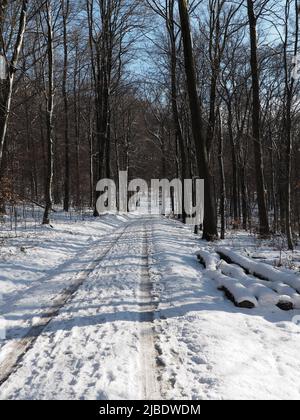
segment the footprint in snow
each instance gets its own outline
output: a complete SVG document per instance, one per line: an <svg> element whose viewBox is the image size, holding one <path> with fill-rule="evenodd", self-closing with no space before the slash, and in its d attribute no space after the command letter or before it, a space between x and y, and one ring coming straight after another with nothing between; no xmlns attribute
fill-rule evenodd
<svg viewBox="0 0 300 420"><path fill-rule="evenodd" d="M199 365L203 365L207 364L207 361L203 358L199 356L194 356L190 359L196 364Z"/></svg>

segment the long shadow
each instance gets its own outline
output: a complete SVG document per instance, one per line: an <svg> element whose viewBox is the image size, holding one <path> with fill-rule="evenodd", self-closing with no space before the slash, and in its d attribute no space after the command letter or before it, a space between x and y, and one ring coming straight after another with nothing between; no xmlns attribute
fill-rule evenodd
<svg viewBox="0 0 300 420"><path fill-rule="evenodd" d="M83 328L93 326L99 326L116 322L141 323L149 322L153 316L153 311L120 311L101 314L84 316L77 316L70 320L61 320L53 319L49 327L46 328L45 332L70 331L75 327ZM154 319L159 319L164 320L183 317L190 313L200 313L204 311L220 312L224 312L235 314L239 314L244 313L248 315L258 316L257 311L255 314L250 312L242 311L233 307L224 308L220 311L220 308L216 308L215 302L206 303L200 302L202 303L192 303L179 305L169 308L157 311ZM8 332L11 337L16 335L16 332L22 336L22 327L16 327ZM287 319L283 318L278 315L278 318L275 322L273 313L272 317L265 316L265 319L272 323L279 322ZM30 337L36 337L36 332L28 333L28 328L24 328L23 335Z"/></svg>
<svg viewBox="0 0 300 420"><path fill-rule="evenodd" d="M22 290L10 293L6 300L5 304L1 308L1 312L4 313L9 310L10 307L14 307L24 298L31 292L35 291L42 287L43 289L46 285L46 284L58 277L69 274L75 274L79 271L77 269L71 270L67 269L74 264L82 264L86 261L82 257L82 255L85 255L90 246L96 246L96 242L92 244L88 244L75 253L72 258L53 268L46 276L42 276L35 280L34 284ZM99 245L99 249L101 249L111 242L112 238L111 237L112 231L111 233L105 234L98 243ZM33 271L37 273L42 272L43 274L43 270L27 268L26 269L22 266L18 266L23 271ZM17 266L6 264L1 267L10 268ZM82 268L81 272L89 271L88 269ZM27 284L25 279L23 284ZM85 263L88 264L88 261Z"/></svg>
<svg viewBox="0 0 300 420"><path fill-rule="evenodd" d="M135 307L139 306L141 307L145 306L145 307L149 306L149 303L137 303L137 301L129 301L124 300L113 302L113 296L107 298L108 303L102 303L99 305L92 304L93 299L85 299L84 302L73 299L72 302L72 313L88 310L94 309L99 310L113 307L116 309L120 307ZM27 306L18 308L22 315L9 314L5 315L5 319L14 321L19 320L31 320L39 315L35 312L39 309L42 311L45 309L37 306ZM199 293L193 292L189 292L185 293L182 293L178 296L176 296L176 302L180 303L189 299L199 299ZM172 304L173 299L169 298L170 299L164 299L163 304ZM64 307L60 309L60 313L69 313ZM77 303L81 303L81 305L77 307L75 306ZM28 314L24 314L25 310ZM202 304L199 302L199 306Z"/></svg>
<svg viewBox="0 0 300 420"><path fill-rule="evenodd" d="M180 299L176 298L176 304L165 309L158 309L155 315L155 319L165 320L175 318L179 318L191 313L212 312L221 313L221 312L234 314L238 315L243 314L255 317L260 316L272 324L288 320L285 312L269 313L257 310L256 311L236 308L228 301L222 298L222 293L218 292L210 297L213 299L209 302L202 302L203 296L208 294L203 291L197 295L193 293L181 295ZM137 302L123 301L115 304L89 305L84 305L77 308L72 307L72 312L77 311L93 309L100 309L106 307L115 307L115 311L84 316L75 316L69 320L63 320L53 319L45 331L57 332L58 331L71 331L74 327L78 327L82 328L91 326L102 325L116 322L141 323L149 322L153 316L153 311L145 310L125 310L117 311L118 306L126 307L133 306L137 307ZM16 336L21 337L25 336L30 337L35 337L37 332L28 333L28 327L16 326L8 330L8 340ZM188 298L199 299L199 302L195 302L184 304L178 303ZM163 304L172 304L172 299L163 300ZM140 308L149 307L149 302L139 306ZM12 317L11 320L17 320L17 318Z"/></svg>
<svg viewBox="0 0 300 420"><path fill-rule="evenodd" d="M243 310L236 308L229 302L224 299L222 293L217 291L215 287L212 283L208 289L196 291L191 290L195 287L196 279L186 289L181 295L169 299L164 300L160 303L174 306L164 309L158 310L155 318L163 320L182 317L190 313L212 312L219 313L243 314L255 317L260 316L271 323L275 323L288 320L285 312L266 313L266 311L252 310ZM127 301L119 301L116 303L105 303L98 305L94 305L85 300L82 306L74 307L76 300L74 300L74 305L72 305L72 312L93 309L105 310L105 308L114 307L115 311L106 312L92 315L80 316L76 315L70 320L60 320L57 318L52 319L51 324L47 327L45 331L69 331L75 327L84 327L108 324L115 322L133 322L140 323L149 322L153 316L153 311L146 310L118 310L118 308L126 306L126 307L137 306L137 302ZM212 282L203 277L203 271L193 255L187 255L179 256L173 252L164 252L162 254L167 255L182 261L183 265L186 261L189 261L189 267L194 268L198 267L199 273L199 279L202 274L202 284L205 285L205 282ZM8 331L9 336L13 336L17 334L20 336L28 334L28 328L15 326ZM177 275L168 278L168 282L175 284L174 280L178 280L187 281L181 276ZM175 242L177 246L179 242L160 237L160 241L171 244ZM204 302L201 300L209 295L211 302ZM188 299L198 300L198 302L182 303ZM131 264L126 264L124 269L135 266ZM101 286L109 290L109 283ZM12 315L10 319L17 320L18 316ZM139 305L141 309L150 305L146 304L144 305ZM131 242L122 238L124 244ZM61 308L60 312L69 312L63 308ZM154 235L155 241L161 235ZM111 259L121 260L118 256ZM191 246L196 246L191 241ZM29 320L31 315L29 314L27 319ZM23 309L31 309L27 307ZM24 316L20 319L24 320Z"/></svg>

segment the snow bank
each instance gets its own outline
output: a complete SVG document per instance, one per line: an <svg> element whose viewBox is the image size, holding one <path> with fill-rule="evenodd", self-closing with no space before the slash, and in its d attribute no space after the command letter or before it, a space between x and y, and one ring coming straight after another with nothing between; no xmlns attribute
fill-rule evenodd
<svg viewBox="0 0 300 420"><path fill-rule="evenodd" d="M217 267L220 262L220 258L218 254L205 250L200 250L196 252L196 255L199 261L204 265L206 269L214 271L217 270Z"/></svg>
<svg viewBox="0 0 300 420"><path fill-rule="evenodd" d="M227 277L218 271L208 271L207 273L208 277L212 279L217 282L218 289L225 291L228 298L234 302L236 306L243 308L247 308L251 309L258 306L258 302L253 293L235 279Z"/></svg>
<svg viewBox="0 0 300 420"><path fill-rule="evenodd" d="M251 274L253 274L261 279L280 283L284 283L290 286L300 293L300 278L297 274L293 273L283 272L276 269L268 265L261 262L256 262L229 249L229 248L222 247L217 249L217 253L224 259L228 262L233 262L237 264L245 269Z"/></svg>

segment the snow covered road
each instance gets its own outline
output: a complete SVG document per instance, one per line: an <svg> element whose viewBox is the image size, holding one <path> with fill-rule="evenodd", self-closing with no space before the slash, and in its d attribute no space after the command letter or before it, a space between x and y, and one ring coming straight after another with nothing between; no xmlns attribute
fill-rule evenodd
<svg viewBox="0 0 300 420"><path fill-rule="evenodd" d="M88 271L82 270L82 260L73 292L46 321L38 336L28 326L40 326L41 317L35 314L34 299L43 299L43 290L46 297L49 285L45 288L40 284L31 300L27 294L10 314L11 329L8 342L0 350L0 375L15 344L21 342L22 331L31 341L17 365L0 388L0 399L195 399L300 399L300 327L291 322L297 311L285 312L276 307L250 310L235 308L215 286L195 257L195 253L201 246L209 252L211 248L190 233L191 229L176 222L158 218L136 217L126 221L96 243L83 259ZM40 311L40 302L35 302Z"/></svg>
<svg viewBox="0 0 300 420"><path fill-rule="evenodd" d="M52 320L25 356L22 363L4 384L4 398L46 399L51 398L77 399L150 398L156 395L155 373L150 367L155 364L155 356L152 324L154 317L152 301L152 289L148 270L148 235L145 220L127 224L121 231L114 234L100 262L70 301L62 307L57 317ZM4 348L5 356L8 351Z"/></svg>

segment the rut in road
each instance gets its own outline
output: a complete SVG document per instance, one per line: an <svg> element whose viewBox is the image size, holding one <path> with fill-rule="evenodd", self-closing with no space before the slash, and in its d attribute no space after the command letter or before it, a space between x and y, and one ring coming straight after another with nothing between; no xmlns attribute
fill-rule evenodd
<svg viewBox="0 0 300 420"><path fill-rule="evenodd" d="M154 325L156 306L153 297L153 284L150 276L149 233L150 235L148 225L144 225L143 259L143 263L141 267L141 276L138 295L139 303L141 307L140 319L141 323L141 329L140 333L141 339L142 364L143 372L143 396L145 400L156 400L160 398L159 384L157 378L156 352L155 347L155 342Z"/></svg>
<svg viewBox="0 0 300 420"><path fill-rule="evenodd" d="M38 338L49 324L59 313L62 308L70 301L77 291L88 278L89 276L114 247L126 232L130 225L126 225L122 230L121 233L115 233L114 236L116 235L101 254L96 260L91 262L85 271L78 273L75 281L70 287L65 289L62 293L58 295L51 306L45 310L38 321L27 333L23 338L16 342L12 343L11 347L5 356L4 360L0 361L0 386L6 382L13 373L17 371L21 361L26 354L33 346Z"/></svg>

